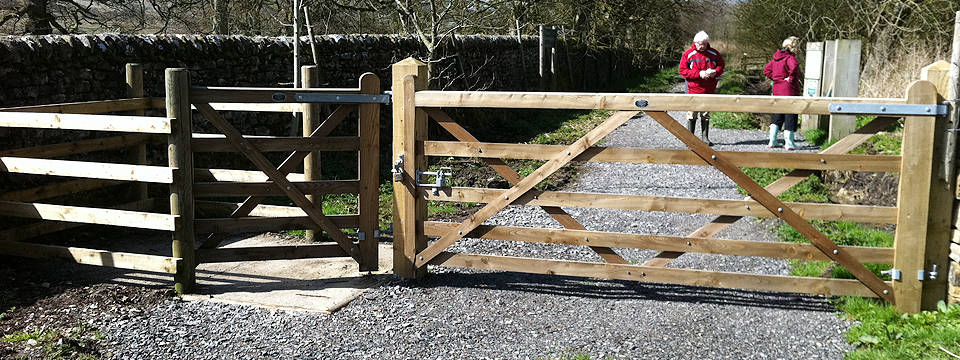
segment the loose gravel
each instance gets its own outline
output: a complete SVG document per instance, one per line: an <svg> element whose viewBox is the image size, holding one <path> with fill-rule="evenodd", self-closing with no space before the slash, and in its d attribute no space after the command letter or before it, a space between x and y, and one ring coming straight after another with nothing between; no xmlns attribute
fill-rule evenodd
<svg viewBox="0 0 960 360"><path fill-rule="evenodd" d="M849 325L826 298L818 296L647 283L432 267L427 279L417 282L395 278L361 297L333 315L259 309L255 307L204 302L169 301L154 310L97 325L106 338L108 358L123 359L566 359L585 354L592 359L621 358L666 359L840 359L850 348L842 338ZM733 182L714 169L704 166L589 163L568 191L696 197L720 199L742 199ZM686 235L713 219L707 215L572 208L567 210L590 230L645 234ZM587 261L600 261L588 248L473 239L462 239L451 250L476 253ZM749 257L685 254L670 267L785 275L790 271L783 260ZM683 144L647 116L632 119L605 139L604 146L647 148L684 148ZM766 132L713 129L711 134L717 150L748 151L785 151L766 148ZM489 220L490 224L561 228L539 208L511 206ZM777 221L745 218L716 236L722 238L776 241L772 228ZM656 254L648 250L619 250L630 261L642 262ZM670 113L680 119L683 113Z"/></svg>

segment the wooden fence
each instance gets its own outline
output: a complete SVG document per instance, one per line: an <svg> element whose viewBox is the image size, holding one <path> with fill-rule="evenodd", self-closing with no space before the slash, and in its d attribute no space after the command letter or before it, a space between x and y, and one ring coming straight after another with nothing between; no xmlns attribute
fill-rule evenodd
<svg viewBox="0 0 960 360"><path fill-rule="evenodd" d="M365 94L379 94L379 79L371 73L361 76L359 88L335 89L259 89L191 87L187 69L166 69L166 98L142 98L142 70L135 64L127 67L132 99L127 99L0 109L0 127L120 132L124 135L0 152L0 161L5 172L78 178L82 179L0 194L0 215L43 220L0 232L0 254L39 258L60 258L88 264L175 274L176 290L183 293L195 292L195 270L198 263L352 256L363 270L377 270L378 187L379 135L379 102L364 100ZM168 231L174 235L171 257L29 243L29 239L85 224L96 224ZM139 201L110 208L99 208L44 204L40 200L132 182L170 185L169 214L153 212L167 207L147 197L146 186L137 187ZM305 137L271 137L242 135L219 111L303 112ZM241 248L217 248L229 233L278 231L295 229L322 230L335 240L336 244ZM321 180L316 160L320 151L356 151L359 155L359 180ZM241 153L260 170L195 169L192 157L200 152ZM54 158L134 146L132 164L60 160ZM325 215L321 208L321 194L358 194L358 214ZM333 137L328 135L357 108L360 132L357 136ZM167 166L147 165L147 146L165 142L169 151ZM193 107L221 134L193 134ZM269 196L288 196L297 207L260 205ZM281 166L273 166L261 152L291 152ZM326 119L320 119L319 103L340 104ZM166 108L167 117L143 117L144 110ZM244 202L200 201L196 199L242 197ZM316 67L305 67L304 74L316 80ZM93 115L132 110L136 115ZM356 242L342 229L358 229ZM308 157L303 174L292 173ZM330 95L321 101L308 99L315 94ZM198 234L206 236L198 248L195 238Z"/></svg>
<svg viewBox="0 0 960 360"><path fill-rule="evenodd" d="M937 109L937 89L928 81L913 82L903 99L817 98L763 96L427 91L425 85L425 67L410 58L394 65L394 159L400 162L395 168L394 273L415 279L424 275L427 265L435 265L679 284L832 295L876 296L897 304L899 311L912 312L931 307L946 294L944 277L935 279L916 276L937 263L943 268L946 257L931 256L928 250L945 248L949 240L950 192L935 176L934 147L945 132L942 116L926 116L922 109ZM840 111L829 104L870 108L858 112L880 116L819 154L716 151L703 143L665 112L671 110L817 114L829 114ZM569 161L591 161L714 166L751 194L747 201L536 191L533 187ZM482 143L443 111L446 107L554 109L604 109L620 111L573 144L559 146ZM897 207L793 203L782 203L776 196L821 170L900 172L899 198ZM781 276L667 268L666 264L687 252L835 261L856 276L857 280ZM714 221L687 236L645 235L590 231L565 211L563 207L607 208L719 215ZM512 184L510 189L446 187L439 191L417 185L428 156L480 158ZM463 237L586 246L598 253L604 262L550 260L448 252L447 248ZM690 148L685 150L614 148L595 146L599 140L642 110ZM811 219L897 224L895 248L839 246L808 223ZM810 244L749 241L713 238L715 234L744 216L781 218L810 240ZM508 205L539 206L564 226L565 230L485 225L484 221ZM909 112L904 121L902 156L848 155L849 151ZM480 203L485 205L462 223L426 221L426 201L459 201ZM741 166L795 169L764 189L741 171ZM632 265L613 249L634 248L660 250L659 255L640 265ZM510 168L501 158L539 159L547 162L525 178ZM883 280L865 267L863 263L891 264L903 274L896 280ZM426 134L429 117L459 141L431 141ZM936 213L944 205L948 211Z"/></svg>

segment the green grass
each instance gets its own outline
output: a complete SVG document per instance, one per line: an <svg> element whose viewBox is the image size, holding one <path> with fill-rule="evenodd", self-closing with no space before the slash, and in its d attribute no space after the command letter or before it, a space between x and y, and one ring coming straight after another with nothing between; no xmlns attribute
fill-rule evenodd
<svg viewBox="0 0 960 360"><path fill-rule="evenodd" d="M819 177L815 175L811 175L803 182L789 189L777 197L779 200L786 202L797 202L824 203L828 202L828 197L829 189L824 185ZM744 173L750 177L760 185L765 187L790 172L790 170L786 169L756 168L743 168ZM746 194L745 190L738 186L738 190L742 193Z"/></svg>
<svg viewBox="0 0 960 360"><path fill-rule="evenodd" d="M812 221L811 224L820 232L838 245L847 246L892 247L894 240L893 234L885 231L864 228L859 224L851 222L833 221ZM830 261L793 259L787 261L791 266L791 276L819 277L825 275L836 278L851 279L855 278L848 270ZM793 227L787 224L783 224L777 229L780 236L788 242L799 243L808 243L809 241ZM893 266L886 264L863 264L867 268L879 276L881 271L888 270Z"/></svg>
<svg viewBox="0 0 960 360"><path fill-rule="evenodd" d="M640 93L666 93L677 84L684 81L679 74L679 68L676 66L669 66L657 73L642 75L636 78L630 79L631 83L636 84L627 87L627 92Z"/></svg>
<svg viewBox="0 0 960 360"><path fill-rule="evenodd" d="M844 317L859 322L845 334L848 341L859 349L846 355L846 359L955 359L950 353L960 355L960 304L946 306L941 300L936 311L926 311L916 314L898 314L894 306L871 299L856 297L844 297L838 304L839 308L845 312Z"/></svg>
<svg viewBox="0 0 960 360"><path fill-rule="evenodd" d="M710 123L712 127L719 129L733 129L756 130L761 128L760 118L754 114L750 113L713 112L711 114Z"/></svg>

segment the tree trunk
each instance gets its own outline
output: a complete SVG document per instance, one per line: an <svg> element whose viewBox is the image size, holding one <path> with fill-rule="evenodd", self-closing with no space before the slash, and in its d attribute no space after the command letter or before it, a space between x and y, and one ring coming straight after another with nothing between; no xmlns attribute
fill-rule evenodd
<svg viewBox="0 0 960 360"><path fill-rule="evenodd" d="M26 0L26 9L27 21L25 27L26 34L39 35L47 35L52 33L51 18L47 8L48 4L47 0Z"/></svg>

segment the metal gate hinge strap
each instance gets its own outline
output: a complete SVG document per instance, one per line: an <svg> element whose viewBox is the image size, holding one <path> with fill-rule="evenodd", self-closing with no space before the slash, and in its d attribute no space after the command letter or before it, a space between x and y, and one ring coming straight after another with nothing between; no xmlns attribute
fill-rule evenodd
<svg viewBox="0 0 960 360"><path fill-rule="evenodd" d="M378 103L387 104L391 103L391 95L383 94L327 94L305 93L297 93L295 96L296 101L300 102L317 103Z"/></svg>
<svg viewBox="0 0 960 360"><path fill-rule="evenodd" d="M869 104L847 103L829 103L829 110L831 114L851 114L874 115L896 115L941 116L946 115L948 111L946 105L941 105L931 104L927 105L921 104Z"/></svg>
<svg viewBox="0 0 960 360"><path fill-rule="evenodd" d="M900 280L901 278L901 271L897 269L891 269L889 270L881 271L882 276L883 275L890 275L892 280Z"/></svg>

